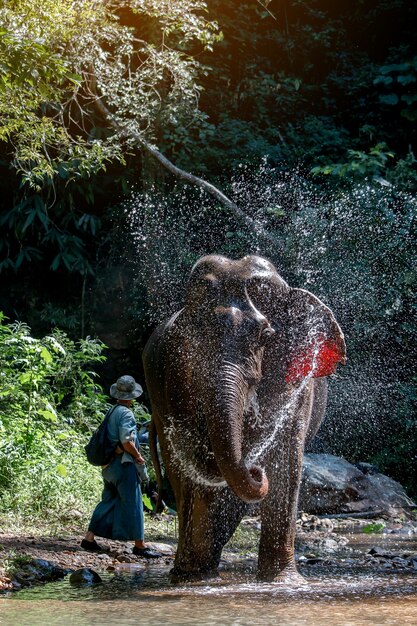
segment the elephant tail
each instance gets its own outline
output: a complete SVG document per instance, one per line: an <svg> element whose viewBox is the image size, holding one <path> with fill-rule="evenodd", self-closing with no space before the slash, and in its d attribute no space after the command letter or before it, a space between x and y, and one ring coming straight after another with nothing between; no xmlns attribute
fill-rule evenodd
<svg viewBox="0 0 417 626"><path fill-rule="evenodd" d="M155 473L158 486L158 496L156 506L156 513L161 513L164 507L162 499L162 485L163 479L161 465L157 447L157 434L155 424L152 418L149 428L149 446L153 465Z"/></svg>

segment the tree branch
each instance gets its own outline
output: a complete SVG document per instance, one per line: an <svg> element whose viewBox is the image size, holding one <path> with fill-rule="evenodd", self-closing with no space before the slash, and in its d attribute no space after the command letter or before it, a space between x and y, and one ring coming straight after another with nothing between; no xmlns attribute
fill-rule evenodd
<svg viewBox="0 0 417 626"><path fill-rule="evenodd" d="M142 148L158 161L162 166L178 178L204 190L232 212L238 221L242 222L256 235L274 246L273 247L279 251L283 248L281 242L265 230L263 226L252 218L245 214L243 210L235 203L231 200L221 191L211 183L178 167L173 163L155 147L153 146L137 132L125 129L113 119L112 115L98 95L94 87L92 91L95 96L95 105L108 124L122 137L132 139Z"/></svg>

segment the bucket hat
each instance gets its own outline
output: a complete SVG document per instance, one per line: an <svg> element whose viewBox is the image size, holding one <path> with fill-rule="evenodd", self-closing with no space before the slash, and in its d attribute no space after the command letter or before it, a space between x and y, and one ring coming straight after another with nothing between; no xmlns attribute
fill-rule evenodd
<svg viewBox="0 0 417 626"><path fill-rule="evenodd" d="M129 400L134 399L140 396L143 392L142 388L135 380L132 376L128 375L123 375L117 379L116 383L112 384L110 388L110 394L113 398L125 400Z"/></svg>

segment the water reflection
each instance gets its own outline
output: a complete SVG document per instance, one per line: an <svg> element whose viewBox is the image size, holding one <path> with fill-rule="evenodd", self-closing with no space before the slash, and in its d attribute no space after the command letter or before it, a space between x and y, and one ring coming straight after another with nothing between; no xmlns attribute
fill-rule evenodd
<svg viewBox="0 0 417 626"><path fill-rule="evenodd" d="M416 577L391 573L374 575L353 573L333 574L323 573L319 576L308 573L308 584L289 587L285 585L257 584L252 574L225 572L215 581L208 583L197 583L174 587L169 584L168 573L170 567L151 564L145 571L123 572L104 575L103 584L86 588L71 588L68 579L40 587L25 590L0 601L0 626L29 626L67 624L75 626L127 626L131 624L180 625L198 624L211 625L263 625L267 624L321 626L399 625L417 624L417 596Z"/></svg>

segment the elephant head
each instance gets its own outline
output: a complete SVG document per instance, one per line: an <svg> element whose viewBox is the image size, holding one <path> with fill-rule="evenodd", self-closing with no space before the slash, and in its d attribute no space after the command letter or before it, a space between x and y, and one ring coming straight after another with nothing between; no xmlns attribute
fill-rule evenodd
<svg viewBox="0 0 417 626"><path fill-rule="evenodd" d="M343 336L330 310L309 292L290 288L269 261L257 256L248 256L236 261L217 255L202 257L193 268L188 285L185 306L181 314L187 358L189 362L189 392L200 398L208 435L212 460L211 472L222 477L237 496L248 503L262 500L268 492L268 480L262 467L246 463L242 450L242 430L244 413L250 398L264 376L271 381L271 393L283 393L299 385L306 376L326 376L335 369L337 362L344 361L345 350Z"/></svg>
<svg viewBox="0 0 417 626"><path fill-rule="evenodd" d="M269 344L264 359L263 374L274 381L274 386L297 386L308 377L315 378L327 376L334 372L338 363L346 364L346 348L343 334L331 310L315 296L304 289L290 288L279 275L275 267L268 260L255 256L248 257L255 270L247 286L248 294L257 307L266 317L275 331L275 337Z"/></svg>

